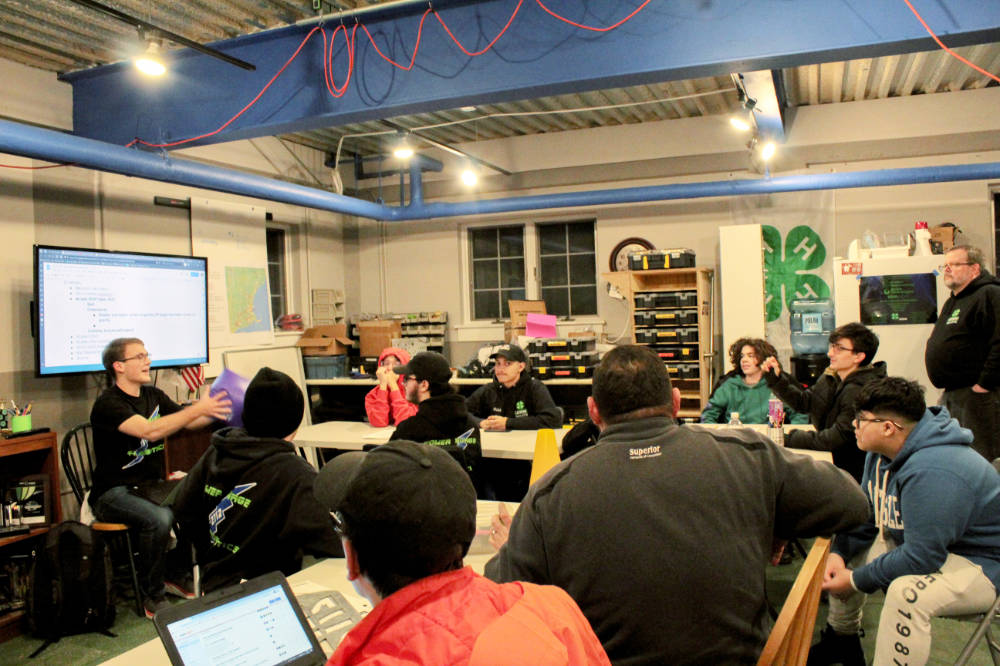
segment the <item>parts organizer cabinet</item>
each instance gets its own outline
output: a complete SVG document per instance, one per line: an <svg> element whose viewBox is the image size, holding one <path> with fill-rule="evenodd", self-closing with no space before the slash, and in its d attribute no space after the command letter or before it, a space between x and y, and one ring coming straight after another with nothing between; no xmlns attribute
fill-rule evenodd
<svg viewBox="0 0 1000 666"><path fill-rule="evenodd" d="M680 389L682 398L679 417L697 418L708 399L711 389L711 371L713 352L712 301L712 284L713 270L708 268L680 268L603 273L601 277L619 290L628 303L628 315L634 343L650 345L666 362L674 386Z"/></svg>
<svg viewBox="0 0 1000 666"><path fill-rule="evenodd" d="M7 482L35 474L43 474L48 476L49 482L47 500L51 508L49 514L54 524L62 520L62 511L60 499L60 483L58 442L55 432L48 432L28 436L9 439L0 439L0 484L6 486ZM16 610L0 614L0 641L7 640L23 632L24 611ZM5 548L35 538L48 532L49 525L32 527L30 532L13 536L0 538L0 561L14 548Z"/></svg>

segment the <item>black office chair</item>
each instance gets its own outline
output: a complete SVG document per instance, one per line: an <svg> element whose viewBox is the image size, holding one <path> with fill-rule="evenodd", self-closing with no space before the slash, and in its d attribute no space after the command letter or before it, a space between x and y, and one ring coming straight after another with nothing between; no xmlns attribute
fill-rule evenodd
<svg viewBox="0 0 1000 666"><path fill-rule="evenodd" d="M95 463L93 448L92 427L89 422L73 427L63 438L61 448L61 458L63 469L81 509L84 505L85 498L92 485L92 476ZM143 601L139 585L133 549L128 524L94 521L89 525L95 530L110 539L123 540L128 557L128 563L134 592L136 612L140 617L144 616Z"/></svg>

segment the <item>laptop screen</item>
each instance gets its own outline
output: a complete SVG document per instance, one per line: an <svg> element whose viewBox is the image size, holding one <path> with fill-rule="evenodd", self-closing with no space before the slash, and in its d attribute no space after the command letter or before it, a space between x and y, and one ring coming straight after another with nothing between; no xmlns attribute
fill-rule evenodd
<svg viewBox="0 0 1000 666"><path fill-rule="evenodd" d="M276 582L260 589L230 596L222 602L175 618L156 618L164 621L162 627L156 622L173 663L188 666L207 664L215 666L243 665L274 666L289 664L322 662L324 658L308 626L300 616L301 612L290 595L287 584Z"/></svg>

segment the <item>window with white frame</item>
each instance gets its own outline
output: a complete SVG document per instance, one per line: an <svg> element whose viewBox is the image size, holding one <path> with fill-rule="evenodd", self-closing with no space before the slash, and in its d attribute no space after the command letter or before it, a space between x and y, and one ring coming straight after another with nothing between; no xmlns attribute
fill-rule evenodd
<svg viewBox="0 0 1000 666"><path fill-rule="evenodd" d="M288 301L286 279L287 274L286 257L286 232L283 228L271 227L266 227L266 242L268 277L272 316L276 319L283 314L288 314L287 305Z"/></svg>
<svg viewBox="0 0 1000 666"><path fill-rule="evenodd" d="M472 320L509 318L508 299L545 300L547 312L564 317L572 317L597 314L597 288L594 231L596 223L592 220L580 221L468 228Z"/></svg>
<svg viewBox="0 0 1000 666"><path fill-rule="evenodd" d="M524 236L524 226L503 226L471 229L469 234L472 269L472 310L474 319L496 319L509 317L508 299L523 300L526 294Z"/></svg>
<svg viewBox="0 0 1000 666"><path fill-rule="evenodd" d="M545 301L547 313L568 317L597 314L597 290L594 229L594 221L581 221L566 223L537 225L539 260L539 286L541 299Z"/></svg>

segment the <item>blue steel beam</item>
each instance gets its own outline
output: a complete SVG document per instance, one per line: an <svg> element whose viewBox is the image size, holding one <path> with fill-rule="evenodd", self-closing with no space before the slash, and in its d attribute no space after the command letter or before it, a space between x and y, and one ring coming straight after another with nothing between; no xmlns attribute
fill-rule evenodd
<svg viewBox="0 0 1000 666"><path fill-rule="evenodd" d="M327 92L322 69L323 39L316 33L261 100L226 129L197 143L211 143L329 127L414 113L599 89L788 67L862 57L872 57L938 48L901 0L679 0L652 2L622 27L603 33L584 31L550 17L533 0L524 0L516 17L492 51L473 59L461 53L433 16L427 16L415 66L407 73L393 67L380 58L359 28L352 77L346 93L337 99ZM123 145L136 136L158 143L198 136L219 128L249 102L293 53L313 26L305 23L214 43L213 48L258 65L257 72L244 72L191 50L173 54L167 78L143 81L127 62L66 75L74 90L74 130L79 135ZM976 0L921 1L916 4L929 23L950 46L1000 41L1000 2ZM458 39L470 50L482 48L502 29L517 4L512 0L436 0L433 5ZM388 15L375 13L361 17L384 53L408 64L423 7L413 5ZM605 26L620 20L640 4L638 0L546 0L552 10L586 25ZM348 61L342 30L332 56L335 83L344 84ZM333 20L325 26L328 34L341 24Z"/></svg>

